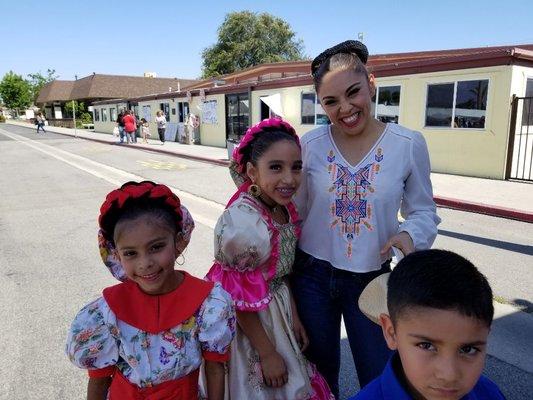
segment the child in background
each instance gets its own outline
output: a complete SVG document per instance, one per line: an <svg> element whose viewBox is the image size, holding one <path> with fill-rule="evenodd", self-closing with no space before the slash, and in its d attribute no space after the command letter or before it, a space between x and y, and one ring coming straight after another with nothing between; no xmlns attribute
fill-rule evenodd
<svg viewBox="0 0 533 400"><path fill-rule="evenodd" d="M166 186L145 181L140 183L130 182L108 194L100 210L99 225L99 243L102 259L113 275L123 282L103 290L103 296L85 306L78 314L72 324L67 340L66 351L71 361L80 368L87 369L90 377L87 399L91 400L167 399L186 400L198 398L198 373L203 358L205 365L209 400L224 398L224 362L228 360L230 343L234 335L235 321L232 300L220 285L198 279L185 272L174 269L176 259L182 253L189 241L194 222L175 194Z"/></svg>
<svg viewBox="0 0 533 400"><path fill-rule="evenodd" d="M147 122L145 118L141 118L140 123L141 121L141 134L143 139L143 143L148 143L147 138L151 136L149 127L149 123Z"/></svg>
<svg viewBox="0 0 533 400"><path fill-rule="evenodd" d="M294 260L296 242L299 234L298 217L292 198L300 183L302 163L298 136L289 124L279 119L267 119L248 129L238 148L233 153L230 170L238 189L227 205L215 228L215 262L206 278L220 283L232 296L236 306L238 326L235 339L231 347L231 361L229 365L229 398L233 400L310 399L334 399L325 381L314 366L305 359L302 352L308 345L307 336L298 316L287 280Z"/></svg>
<svg viewBox="0 0 533 400"><path fill-rule="evenodd" d="M487 341L494 312L491 289L486 279L469 261L455 253L443 250L426 250L410 254L401 260L391 273L380 276L370 283L360 297L359 304L362 311L375 322L379 321L389 348L395 351L381 375L350 400L408 399L489 400L502 400L504 396L493 382L481 375L486 356Z"/></svg>

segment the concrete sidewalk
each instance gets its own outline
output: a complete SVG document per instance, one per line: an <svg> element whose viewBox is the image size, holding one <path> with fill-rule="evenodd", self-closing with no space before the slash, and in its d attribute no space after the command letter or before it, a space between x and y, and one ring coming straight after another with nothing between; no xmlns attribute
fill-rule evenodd
<svg viewBox="0 0 533 400"><path fill-rule="evenodd" d="M438 206L479 213L533 223L533 183L495 180L468 177L436 173L432 173L431 177L433 186L435 200ZM219 165L227 165L228 159L227 149L202 145L187 145L174 142L167 142L163 145L157 140L150 140L148 145L139 142L131 145L123 144L122 145L154 151L190 159L213 163ZM110 144L117 145L118 139L110 134L89 131L84 129L73 129L47 126L46 129L52 132ZM9 121L11 124L33 128L31 124L15 121Z"/></svg>

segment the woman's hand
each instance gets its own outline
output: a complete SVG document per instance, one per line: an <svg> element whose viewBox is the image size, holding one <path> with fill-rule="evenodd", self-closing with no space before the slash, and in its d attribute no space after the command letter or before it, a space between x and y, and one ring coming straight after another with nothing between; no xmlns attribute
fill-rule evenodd
<svg viewBox="0 0 533 400"><path fill-rule="evenodd" d="M383 255L388 253L393 246L401 250L404 255L407 255L415 251L413 241L408 233L403 231L390 238L389 240L383 248L382 248L380 253Z"/></svg>
<svg viewBox="0 0 533 400"><path fill-rule="evenodd" d="M292 315L293 323L293 331L301 351L305 351L309 344L309 340L307 334L295 308L293 308L293 317Z"/></svg>
<svg viewBox="0 0 533 400"><path fill-rule="evenodd" d="M281 387L288 382L288 374L286 366L284 361L281 355L278 352L274 351L266 354L267 355L260 356L260 360L262 371L264 381L266 385L270 387L277 388Z"/></svg>

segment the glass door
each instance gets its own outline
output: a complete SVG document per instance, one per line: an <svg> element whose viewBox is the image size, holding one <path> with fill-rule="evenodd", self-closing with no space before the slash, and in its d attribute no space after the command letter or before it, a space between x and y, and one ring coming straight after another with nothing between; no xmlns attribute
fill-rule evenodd
<svg viewBox="0 0 533 400"><path fill-rule="evenodd" d="M234 94L226 95L226 138L232 140L239 141L245 133L249 126L249 98L248 93L242 93L238 94Z"/></svg>

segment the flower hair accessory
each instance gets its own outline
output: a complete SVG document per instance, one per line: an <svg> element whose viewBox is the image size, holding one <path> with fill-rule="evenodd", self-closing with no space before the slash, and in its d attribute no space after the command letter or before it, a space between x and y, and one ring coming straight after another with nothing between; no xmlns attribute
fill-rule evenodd
<svg viewBox="0 0 533 400"><path fill-rule="evenodd" d="M366 65L368 58L368 49L362 42L353 40L347 40L332 47L327 49L314 58L311 65L311 74L314 76L317 71L322 64L324 62L333 55L341 53L354 54L358 56L362 63Z"/></svg>
<svg viewBox="0 0 533 400"><path fill-rule="evenodd" d="M116 254L116 249L112 236L119 212L125 205L129 201L145 199L157 201L161 204L174 212L176 217L177 229L181 234L181 238L178 247L184 250L189 242L194 225L194 222L189 212L181 203L179 199L167 186L148 181L141 182L128 182L121 186L121 188L114 190L107 195L105 200L100 209L99 222L100 229L98 233L98 241L101 258L114 277L121 281L123 281L127 279L123 268Z"/></svg>

